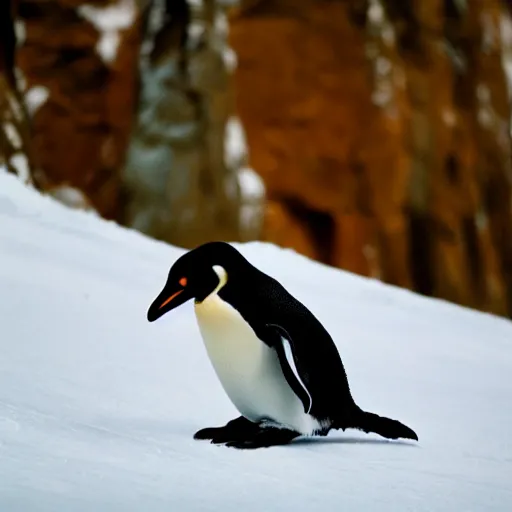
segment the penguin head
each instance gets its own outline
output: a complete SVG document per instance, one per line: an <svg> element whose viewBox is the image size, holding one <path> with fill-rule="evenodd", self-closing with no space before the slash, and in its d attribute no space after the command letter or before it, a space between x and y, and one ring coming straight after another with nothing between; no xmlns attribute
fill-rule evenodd
<svg viewBox="0 0 512 512"><path fill-rule="evenodd" d="M208 242L182 255L171 267L165 286L150 306L147 313L148 322L152 322L191 299L195 299L196 302L201 302L213 292L217 292L229 282L227 281L252 266L233 246L224 242Z"/></svg>

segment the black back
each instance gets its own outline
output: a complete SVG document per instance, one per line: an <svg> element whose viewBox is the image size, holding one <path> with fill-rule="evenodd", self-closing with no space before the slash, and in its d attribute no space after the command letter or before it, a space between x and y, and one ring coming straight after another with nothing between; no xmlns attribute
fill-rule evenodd
<svg viewBox="0 0 512 512"><path fill-rule="evenodd" d="M341 424L349 417L355 405L351 395L345 370L337 349L330 335L317 318L299 301L292 296L278 281L259 270L245 260L243 272L240 268L235 280L228 269L228 283L219 291L219 296L235 308L252 327L260 339L269 345L273 344L267 328L269 324L278 325L289 334L298 371L313 399L311 414L320 419L329 418Z"/></svg>

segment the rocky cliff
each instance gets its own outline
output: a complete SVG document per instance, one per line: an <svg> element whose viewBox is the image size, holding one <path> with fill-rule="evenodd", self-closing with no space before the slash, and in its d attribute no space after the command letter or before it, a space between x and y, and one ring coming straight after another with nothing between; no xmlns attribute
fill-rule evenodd
<svg viewBox="0 0 512 512"><path fill-rule="evenodd" d="M263 213L264 187L258 175L247 166L243 129L235 115L230 77L233 57L226 40L228 26L225 11L231 2L216 0L189 2L184 0L19 0L11 3L18 41L15 59L18 89L24 96L31 121L32 132L31 147L42 172L41 187L70 205L93 209L106 218L115 219L155 237L185 246L191 246L213 238L248 240L259 237Z"/></svg>
<svg viewBox="0 0 512 512"><path fill-rule="evenodd" d="M510 110L504 61L507 49L504 31L511 20L502 1L468 2L433 0L412 3L399 0L249 0L231 16L231 43L239 57L236 75L237 105L251 147L251 163L265 180L269 197L264 237L318 258L330 264L428 294L499 313L510 312L512 284L512 246L510 128Z"/></svg>
<svg viewBox="0 0 512 512"><path fill-rule="evenodd" d="M185 0L173 0L167 2L155 1L144 31L145 37L139 62L140 88L135 125L133 129L123 174L126 197L126 208L123 220L129 225L155 237L186 247L193 247L208 240L217 239L244 241L256 239L260 236L263 213L264 187L258 175L248 167L244 131L234 111L231 76L235 57L227 43L228 26L226 12L229 2L213 0L189 3Z"/></svg>
<svg viewBox="0 0 512 512"><path fill-rule="evenodd" d="M18 39L16 62L19 89L23 93L31 121L33 154L43 172L41 187L63 197L77 196L80 203L88 203L104 217L118 218L120 206L120 170L123 164L134 111L137 79L136 68L139 51L140 27L138 7L134 0L97 0L90 2L79 0L18 0L14 2L15 22Z"/></svg>

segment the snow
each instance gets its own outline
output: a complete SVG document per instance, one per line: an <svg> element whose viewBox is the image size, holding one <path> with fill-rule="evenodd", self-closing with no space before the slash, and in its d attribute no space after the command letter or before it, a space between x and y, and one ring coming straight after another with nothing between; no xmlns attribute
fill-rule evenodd
<svg viewBox="0 0 512 512"><path fill-rule="evenodd" d="M49 89L43 86L33 86L26 92L24 97L26 106L31 117L33 117L35 114L48 99L49 97Z"/></svg>
<svg viewBox="0 0 512 512"><path fill-rule="evenodd" d="M162 287L170 265L183 251L80 211L72 210L23 186L11 175L0 173L0 511L25 511L280 511L501 511L512 510L512 406L512 324L507 320L433 300L309 261L293 252L257 242L238 246L256 265L278 278L294 295L308 305L332 334L341 352L356 402L367 410L396 418L417 430L420 442L393 442L354 431L335 432L325 439L300 440L288 446L254 451L239 451L191 439L198 428L221 424L238 415L216 380L200 338L191 303L150 324L145 320L147 307Z"/></svg>
<svg viewBox="0 0 512 512"><path fill-rule="evenodd" d="M25 154L19 152L10 157L10 163L12 167L15 171L19 178L26 183L30 182L31 178L29 166L27 158Z"/></svg>
<svg viewBox="0 0 512 512"><path fill-rule="evenodd" d="M130 28L135 20L136 10L135 0L118 0L117 2L106 7L96 7L93 5L82 5L78 7L78 13L84 18L93 24L101 34L96 47L97 52L105 63L110 64L115 61L120 41L120 36L119 31Z"/></svg>
<svg viewBox="0 0 512 512"><path fill-rule="evenodd" d="M249 199L259 200L265 196L265 187L262 180L258 174L252 169L248 167L242 167L238 172L238 178L241 191L242 197Z"/></svg>
<svg viewBox="0 0 512 512"><path fill-rule="evenodd" d="M14 28L17 46L21 46L25 43L26 39L26 27L25 23L22 19L18 18L17 17L14 21Z"/></svg>
<svg viewBox="0 0 512 512"><path fill-rule="evenodd" d="M242 226L244 233L251 233L256 235L261 232L261 227L263 222L264 212L265 187L262 178L252 169L246 166L241 168L237 172L237 178L241 196L240 209L240 225Z"/></svg>
<svg viewBox="0 0 512 512"><path fill-rule="evenodd" d="M10 91L8 90L4 92L8 103L7 107L12 114L15 120L19 122L23 120L24 116L22 110L18 101L15 95ZM15 74L17 74L18 68L15 68Z"/></svg>
<svg viewBox="0 0 512 512"><path fill-rule="evenodd" d="M5 121L3 125L4 132L11 144L13 148L17 150L21 149L22 141L17 129L10 121Z"/></svg>
<svg viewBox="0 0 512 512"><path fill-rule="evenodd" d="M382 4L381 0L370 0L370 5L368 11L368 17L370 21L374 24L382 24L385 20L385 14L384 7Z"/></svg>
<svg viewBox="0 0 512 512"><path fill-rule="evenodd" d="M263 221L264 211L265 185L260 176L252 169L246 165L247 159L247 145L244 131L241 121L235 116L231 116L226 123L225 129L224 148L224 159L228 168L235 171L238 187L227 185L227 192L239 190L240 194L240 209L239 214L240 224L243 233L251 239L258 236L261 231L261 226Z"/></svg>
<svg viewBox="0 0 512 512"><path fill-rule="evenodd" d="M232 169L236 169L244 164L247 159L247 147L245 135L243 127L239 119L232 115L227 121L225 127L224 158L227 166Z"/></svg>
<svg viewBox="0 0 512 512"><path fill-rule="evenodd" d="M63 204L71 208L86 210L90 211L96 215L98 215L86 196L82 191L69 185L61 185L54 188L48 192L51 196Z"/></svg>

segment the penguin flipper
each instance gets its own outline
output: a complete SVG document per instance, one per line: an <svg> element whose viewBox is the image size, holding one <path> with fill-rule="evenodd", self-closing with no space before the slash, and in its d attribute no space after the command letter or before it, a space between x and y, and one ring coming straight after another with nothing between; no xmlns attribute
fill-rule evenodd
<svg viewBox="0 0 512 512"><path fill-rule="evenodd" d="M304 377L300 371L300 367L297 363L297 359L294 353L293 341L287 331L282 327L276 324L267 324L266 327L268 336L265 337L272 347L276 350L283 373L289 385L303 404L305 413L309 414L313 405L312 401L312 397L305 383Z"/></svg>

